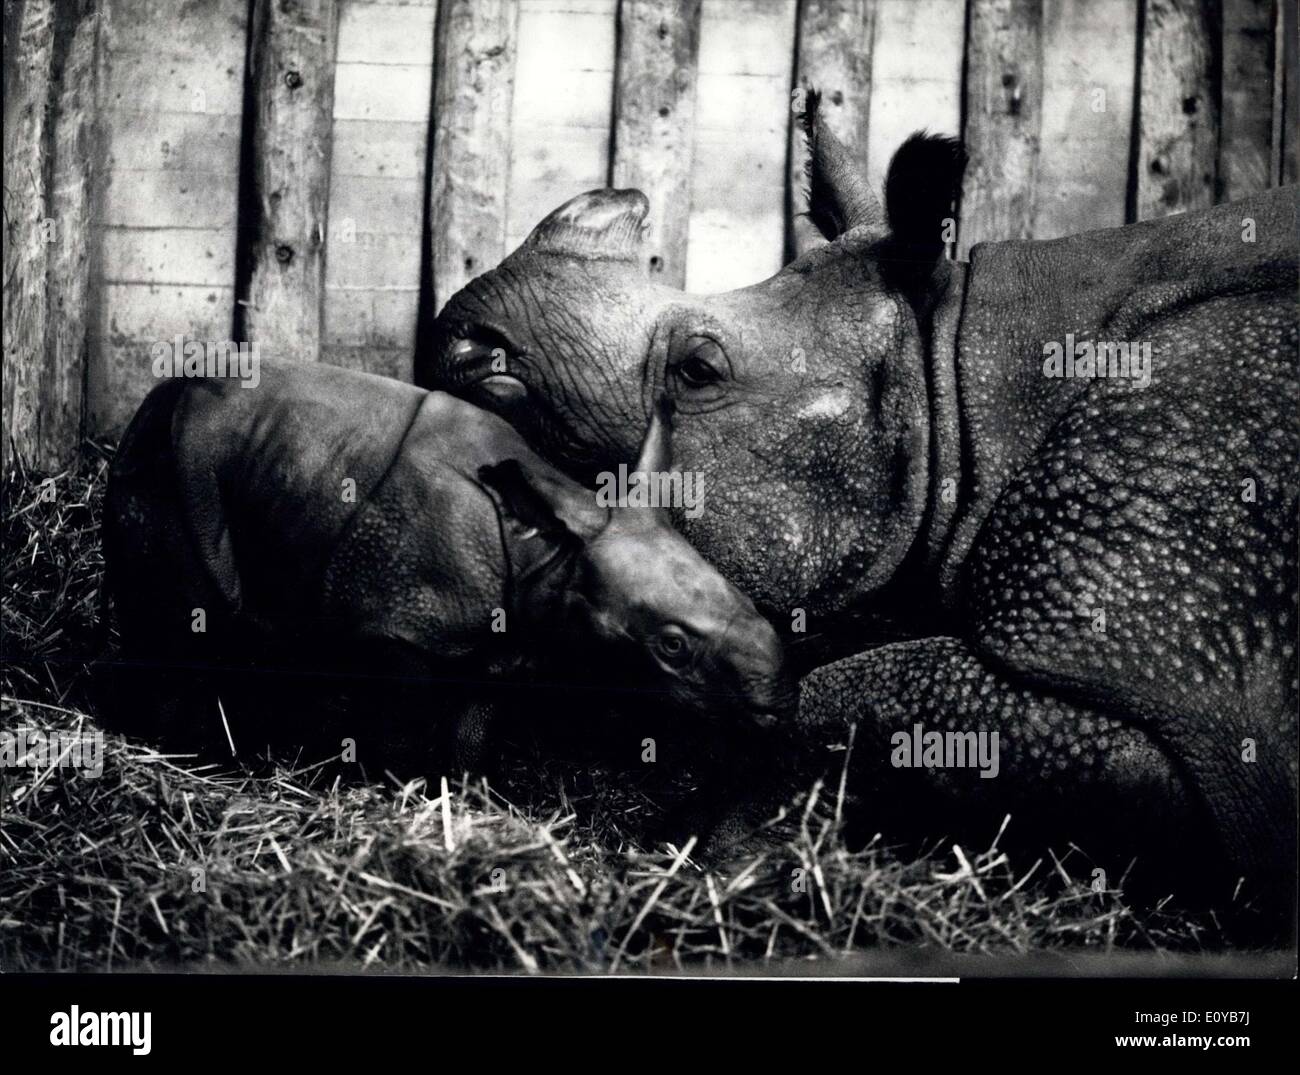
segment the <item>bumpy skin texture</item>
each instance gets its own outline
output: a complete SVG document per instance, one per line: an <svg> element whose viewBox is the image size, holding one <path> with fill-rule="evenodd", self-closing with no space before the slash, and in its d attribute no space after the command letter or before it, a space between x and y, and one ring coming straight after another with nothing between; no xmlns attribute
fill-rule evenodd
<svg viewBox="0 0 1300 1075"><path fill-rule="evenodd" d="M892 645L835 663L804 680L803 711L812 721L859 719L870 743L855 759L860 785L901 790L900 773L887 771L887 745L869 738L921 722L926 728L999 731L1004 768L997 781L923 769L939 815L959 811L990 825L999 810L1081 844L1113 874L1137 855L1149 882L1209 885L1211 896L1225 902L1238 875L1250 878L1252 895L1284 901L1293 881L1296 771L1296 535L1298 434L1294 255L1281 237L1293 234L1291 197L1285 193L1198 217L1049 244L1011 244L975 250L955 357L968 471L936 579L962 614L959 636ZM1070 332L1087 339L1150 342L1155 364L1149 388L1113 380L1055 380L1042 377L1043 344ZM1243 216L1266 232L1262 250L1239 243Z"/></svg>
<svg viewBox="0 0 1300 1075"><path fill-rule="evenodd" d="M823 215L846 229L766 282L724 296L683 296L639 279L621 243L602 261L597 238L567 239L586 202L569 203L560 234L549 219L520 250L449 302L432 349L416 361L421 382L466 395L506 415L552 462L584 478L642 423L642 401L663 384L678 396L674 464L704 474L710 500L683 533L780 624L804 619L808 633L789 636L814 671L802 682L800 722L809 739L839 740L857 724L852 773L867 827L889 812L928 831L984 837L1008 810L1017 829L1082 843L1111 876L1164 857L1223 899L1243 875L1249 892L1288 903L1294 882L1296 783L1296 525L1300 444L1296 322L1296 190L1284 189L1212 211L1053 241L981 244L968 265L922 263L948 205L889 204L890 230L855 188ZM976 770L892 768L889 736L913 725L1000 733L1000 776L983 781ZM1151 345L1152 382L1045 377L1044 344L1076 339ZM521 387L499 393L464 356L495 341ZM591 237L606 229L614 204L631 220L644 213L638 192L594 192ZM921 186L899 159L891 167L891 200ZM945 145L920 141L910 160L956 157ZM704 354L716 377L683 377L693 354ZM835 187L835 171L816 160L813 191Z"/></svg>
<svg viewBox="0 0 1300 1075"><path fill-rule="evenodd" d="M1004 670L1047 696L1084 702L1140 731L1182 778L1192 799L1205 810L1230 866L1278 894L1292 885L1296 782L1296 523L1300 437L1296 321L1295 193L1283 191L1208 213L1043 244L1001 244L974 252L956 361L972 460L971 504L957 524L946 577L961 580L966 636L987 667ZM1069 332L1083 338L1150 343L1154 366L1148 388L1123 380L1066 380L1041 377L1043 344ZM1130 786L1163 767L1123 752L1110 760L1113 782ZM1033 726L1010 726L1009 750L1015 751ZM1254 223L1255 243L1242 242L1246 219Z"/></svg>
<svg viewBox="0 0 1300 1075"><path fill-rule="evenodd" d="M1225 898L1236 876L1247 875L1253 892L1284 901L1294 881L1296 778L1296 511L1300 493L1293 192L1283 191L1209 213L1050 243L1014 243L980 247L974 252L955 357L968 472L936 579L962 613L960 636L886 646L817 670L803 683L803 714L814 723L859 719L869 738L854 767L862 784L879 789L906 783L887 767L887 733L920 722L928 728L999 731L1003 749L1003 775L989 782L942 770L922 770L940 809L1049 817L1055 833L1079 840L1112 870L1132 855L1159 861L1170 849L1188 874L1222 878L1213 894ZM1054 380L1042 376L1043 343L1081 338L1150 342L1155 363L1149 388L1113 380ZM1241 242L1243 219L1255 221L1256 244Z"/></svg>

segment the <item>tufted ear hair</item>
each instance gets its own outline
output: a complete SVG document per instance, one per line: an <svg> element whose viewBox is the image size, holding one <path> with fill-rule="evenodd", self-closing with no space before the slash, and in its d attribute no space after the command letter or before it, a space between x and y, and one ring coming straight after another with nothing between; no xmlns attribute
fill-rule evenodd
<svg viewBox="0 0 1300 1075"><path fill-rule="evenodd" d="M967 160L963 147L957 139L922 131L914 134L896 151L888 169L885 187L886 208L890 231L885 257L888 272L906 290L929 279L952 237L949 222L955 221L956 205Z"/></svg>
<svg viewBox="0 0 1300 1075"><path fill-rule="evenodd" d="M877 199L852 156L823 120L820 112L821 96L816 89L805 89L802 110L799 117L808 152L805 164L805 174L808 184L808 216L828 241L857 229L873 236L884 231L884 215Z"/></svg>

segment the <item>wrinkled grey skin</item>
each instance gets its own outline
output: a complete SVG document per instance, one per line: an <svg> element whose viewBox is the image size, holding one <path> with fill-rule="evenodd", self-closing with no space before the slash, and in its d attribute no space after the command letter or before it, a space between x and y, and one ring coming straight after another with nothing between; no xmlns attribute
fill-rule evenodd
<svg viewBox="0 0 1300 1075"><path fill-rule="evenodd" d="M232 380L172 381L151 392L124 437L110 473L104 525L107 574L128 658L197 669L242 659L264 668L280 660L309 675L351 668L362 675L434 680L423 711L397 715L397 724L432 727L435 708L454 725L455 760L473 768L481 761L486 716L472 689L464 692L468 721L448 701L459 687L497 675L521 653L545 653L550 674L586 683L599 668L613 687L636 686L698 715L773 724L790 715L794 697L778 637L748 599L722 578L674 531L665 510L598 506L594 495L539 459L500 418L446 394L322 365L266 362L256 389ZM649 471L669 469L670 411L657 409L635 466ZM263 741L236 705L222 704L245 745ZM195 608L205 610L205 631L191 631ZM198 717L217 727L215 706Z"/></svg>
<svg viewBox="0 0 1300 1075"><path fill-rule="evenodd" d="M688 296L643 279L637 237L646 205L638 191L593 191L560 208L496 269L473 281L440 313L434 345L417 359L417 380L467 397L504 415L548 458L581 480L628 453L656 393L665 387L677 401L674 465L706 477L706 510L680 525L688 540L787 631L805 611L807 634L789 636L808 674L801 686L800 724L810 741L858 726L849 775L870 833L891 824L988 835L1009 812L1013 829L1081 843L1114 882L1136 857L1160 886L1193 879L1224 902L1242 875L1248 892L1287 901L1293 886L1296 790L1296 522L1300 444L1297 415L1295 191L1278 191L1206 212L1049 242L981 244L968 265L945 261L939 239L964 163L949 141L913 138L891 163L884 213L834 138L817 123L815 99L805 117L811 149L811 215L828 239L765 282L724 295ZM890 737L919 723L927 729L999 733L1000 776L984 781L974 769L895 767ZM1151 344L1152 382L1044 376L1044 345L1067 337Z"/></svg>

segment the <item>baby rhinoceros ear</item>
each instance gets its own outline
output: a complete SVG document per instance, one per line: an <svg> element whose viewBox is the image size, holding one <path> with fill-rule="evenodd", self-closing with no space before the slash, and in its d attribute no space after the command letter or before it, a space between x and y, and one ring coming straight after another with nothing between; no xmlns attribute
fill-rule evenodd
<svg viewBox="0 0 1300 1075"><path fill-rule="evenodd" d="M481 467L478 472L479 482L491 492L504 518L524 530L532 530L555 541L576 538L586 541L608 522L608 513L595 504L593 496L578 486L559 477L535 472L514 458Z"/></svg>

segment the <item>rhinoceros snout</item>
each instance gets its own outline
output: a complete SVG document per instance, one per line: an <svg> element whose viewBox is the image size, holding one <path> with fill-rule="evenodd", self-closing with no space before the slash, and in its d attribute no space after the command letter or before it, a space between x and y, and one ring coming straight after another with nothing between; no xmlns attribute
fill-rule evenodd
<svg viewBox="0 0 1300 1075"><path fill-rule="evenodd" d="M774 728L790 723L797 710L797 688L789 670L782 643L773 627L755 611L731 625L724 642L724 650L729 653L733 671L738 685L737 696L746 717L760 728Z"/></svg>

